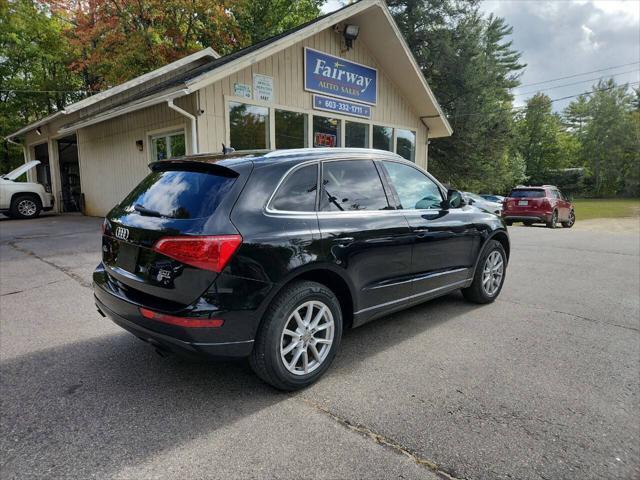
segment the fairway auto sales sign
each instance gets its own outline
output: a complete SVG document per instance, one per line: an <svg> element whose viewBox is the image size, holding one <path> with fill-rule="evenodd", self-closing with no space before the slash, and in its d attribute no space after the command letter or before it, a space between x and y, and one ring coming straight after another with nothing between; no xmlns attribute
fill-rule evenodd
<svg viewBox="0 0 640 480"><path fill-rule="evenodd" d="M305 66L304 86L305 90L317 93L325 94L371 105L375 105L377 101L377 73L376 69L308 48L304 48Z"/></svg>

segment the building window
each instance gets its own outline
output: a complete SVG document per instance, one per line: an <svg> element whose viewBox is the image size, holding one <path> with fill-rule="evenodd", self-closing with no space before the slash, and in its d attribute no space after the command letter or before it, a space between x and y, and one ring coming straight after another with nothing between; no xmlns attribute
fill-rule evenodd
<svg viewBox="0 0 640 480"><path fill-rule="evenodd" d="M184 131L165 133L151 136L151 146L152 160L157 161L186 155L185 135Z"/></svg>
<svg viewBox="0 0 640 480"><path fill-rule="evenodd" d="M345 147L365 148L369 148L369 125L367 124L357 122L345 121Z"/></svg>
<svg viewBox="0 0 640 480"><path fill-rule="evenodd" d="M307 147L308 116L307 114L275 109L275 145L277 149L303 148Z"/></svg>
<svg viewBox="0 0 640 480"><path fill-rule="evenodd" d="M264 149L269 148L269 119L268 108L249 104L234 102L229 102L230 146L237 150L243 150Z"/></svg>
<svg viewBox="0 0 640 480"><path fill-rule="evenodd" d="M408 160L415 162L415 156L416 136L415 132L409 130L397 129L396 136L397 134L397 140L396 153Z"/></svg>
<svg viewBox="0 0 640 480"><path fill-rule="evenodd" d="M337 119L320 116L313 116L313 147L340 147L340 127L341 121Z"/></svg>
<svg viewBox="0 0 640 480"><path fill-rule="evenodd" d="M373 128L373 148L383 150L389 151L393 151L393 128L374 125Z"/></svg>

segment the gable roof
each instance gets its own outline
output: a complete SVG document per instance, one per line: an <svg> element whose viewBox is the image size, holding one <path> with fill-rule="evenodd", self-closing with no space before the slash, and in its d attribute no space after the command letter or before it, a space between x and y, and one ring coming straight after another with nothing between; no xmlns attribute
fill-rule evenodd
<svg viewBox="0 0 640 480"><path fill-rule="evenodd" d="M82 113L91 106L91 117L64 126L61 130L68 131L111 118L118 115L164 101L168 91L173 92L172 98L189 94L232 74L328 28L347 20L367 26L360 29L359 40L364 41L386 74L407 99L411 99L411 105L428 129L430 139L452 135L452 129L426 81L417 63L383 0L360 0L258 43L222 57L211 49L206 49L71 105L53 115L56 117L76 112ZM23 134L52 119L48 118L32 124L11 134L8 138ZM127 96L126 100L118 103L117 96L133 89L138 89L137 94ZM100 108L101 103L105 103L105 108ZM398 41L388 41L393 37ZM154 88L144 88L151 84Z"/></svg>

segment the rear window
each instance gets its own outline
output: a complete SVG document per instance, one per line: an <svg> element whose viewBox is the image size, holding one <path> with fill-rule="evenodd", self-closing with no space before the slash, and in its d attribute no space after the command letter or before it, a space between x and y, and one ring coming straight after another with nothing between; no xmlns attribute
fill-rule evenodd
<svg viewBox="0 0 640 480"><path fill-rule="evenodd" d="M179 171L155 171L143 180L129 195L121 205L128 213L137 213L141 215L178 219L192 219L206 217L212 215L235 181L233 177L221 176L207 172Z"/></svg>
<svg viewBox="0 0 640 480"><path fill-rule="evenodd" d="M546 197L545 190L541 189L513 189L508 197L515 198L541 198Z"/></svg>

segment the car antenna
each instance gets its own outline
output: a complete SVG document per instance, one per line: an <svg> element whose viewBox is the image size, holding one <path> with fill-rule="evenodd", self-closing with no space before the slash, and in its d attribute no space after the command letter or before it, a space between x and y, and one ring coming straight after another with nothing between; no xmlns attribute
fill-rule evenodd
<svg viewBox="0 0 640 480"><path fill-rule="evenodd" d="M223 155L227 155L227 154L235 152L235 149L231 147L226 147L224 143L222 143L222 151Z"/></svg>

